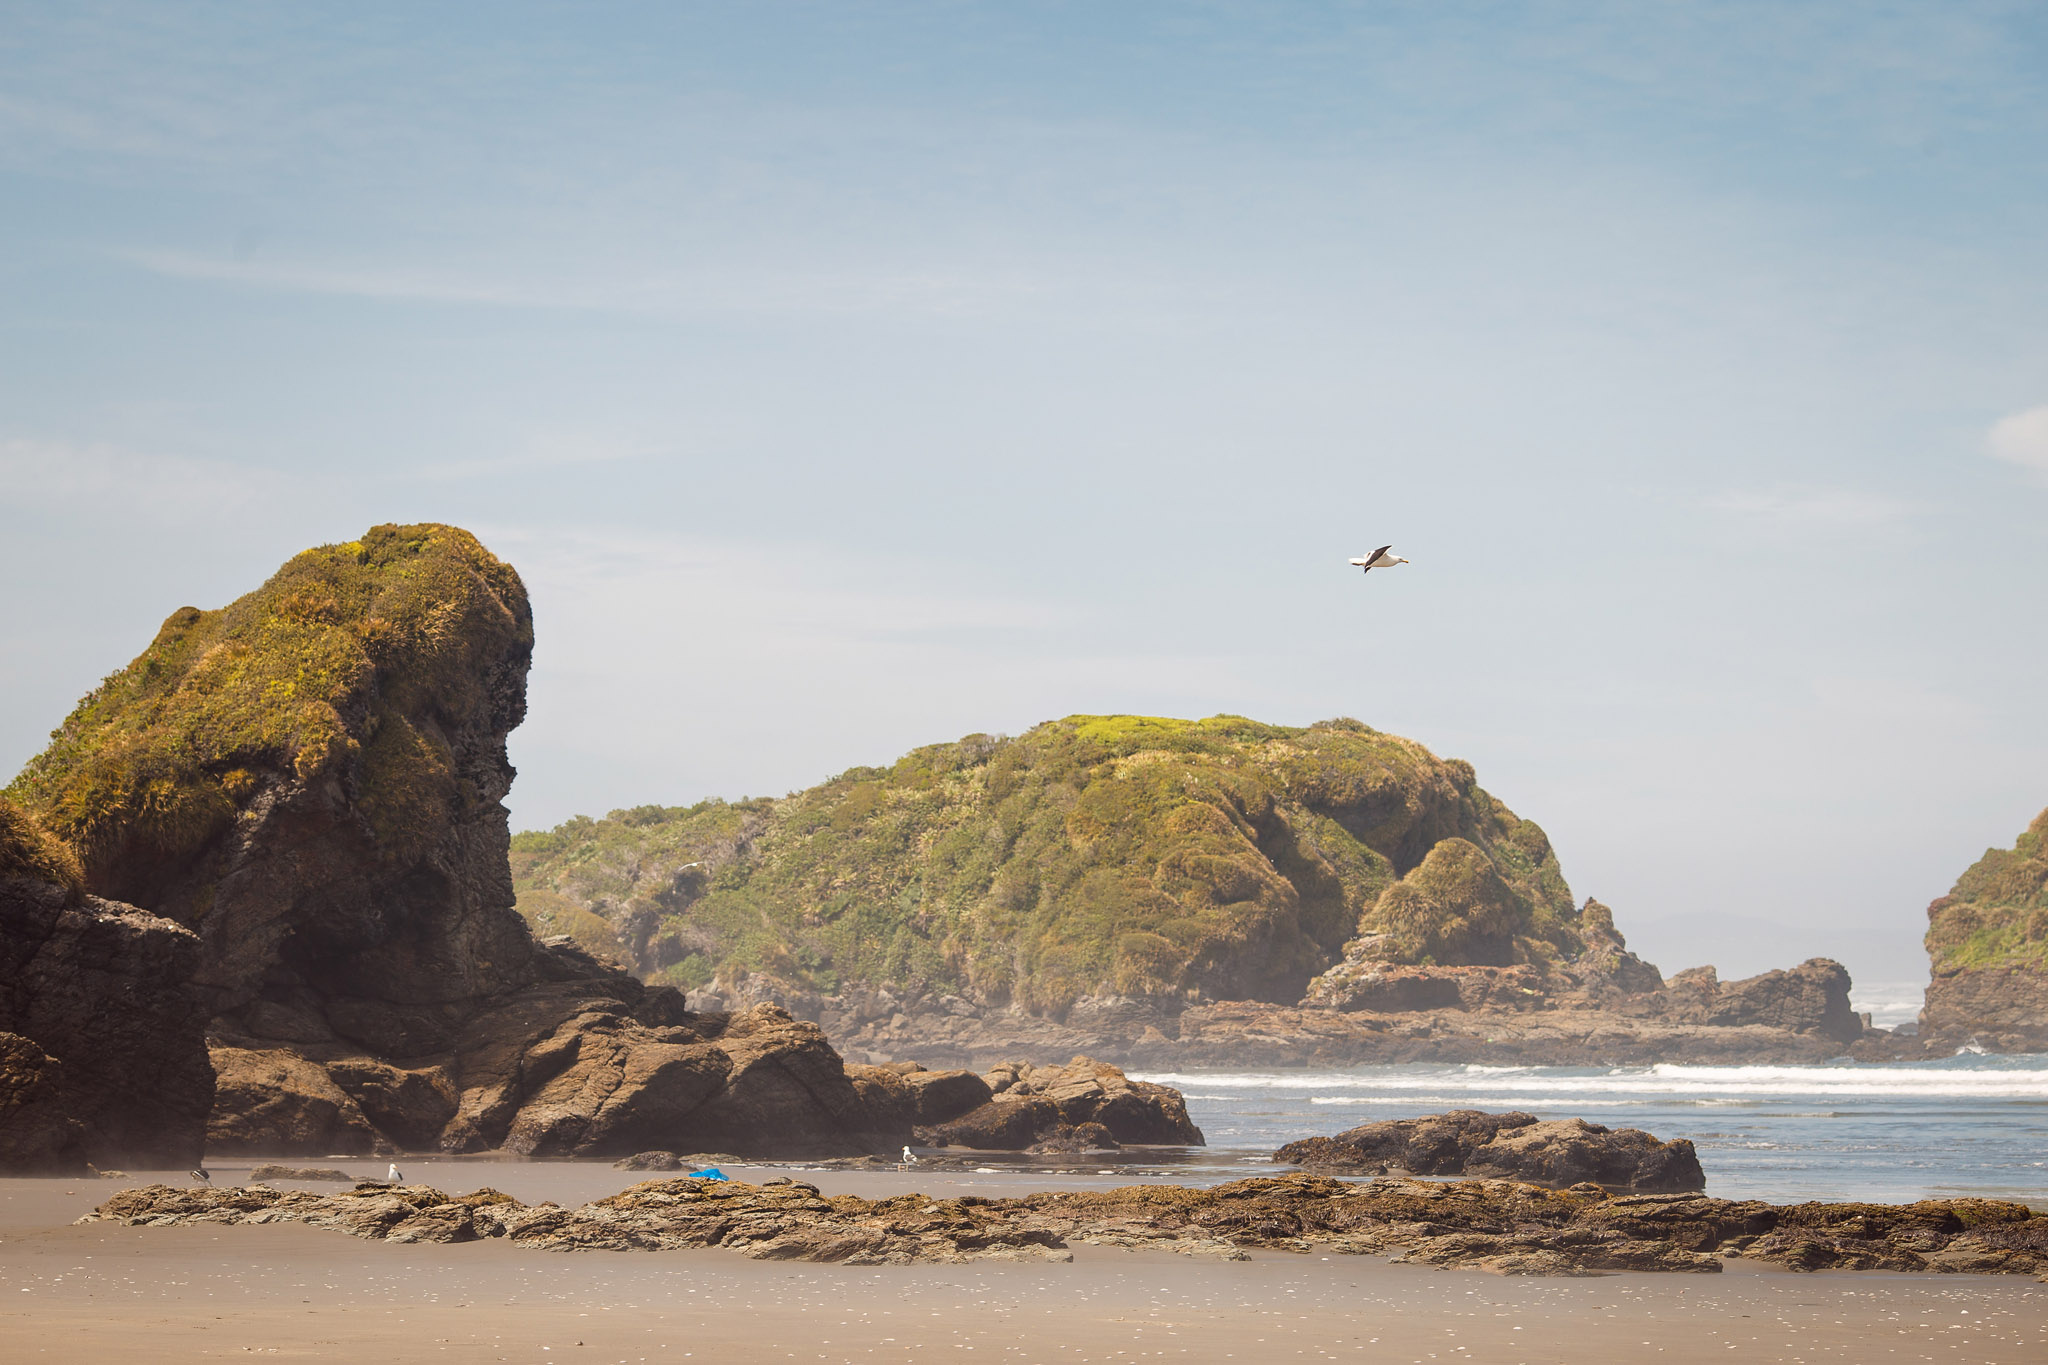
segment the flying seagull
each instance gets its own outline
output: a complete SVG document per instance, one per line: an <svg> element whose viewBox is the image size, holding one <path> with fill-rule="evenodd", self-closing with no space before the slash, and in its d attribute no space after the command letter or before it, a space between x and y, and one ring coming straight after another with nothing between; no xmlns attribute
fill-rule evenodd
<svg viewBox="0 0 2048 1365"><path fill-rule="evenodd" d="M1366 556L1353 558L1348 561L1353 566L1360 567L1363 572L1368 573L1374 568L1384 568L1411 562L1405 558L1391 555L1392 545L1384 545Z"/></svg>

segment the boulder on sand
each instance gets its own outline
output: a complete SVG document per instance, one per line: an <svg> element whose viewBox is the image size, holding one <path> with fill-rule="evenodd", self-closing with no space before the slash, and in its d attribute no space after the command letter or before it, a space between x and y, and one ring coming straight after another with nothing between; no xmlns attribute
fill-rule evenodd
<svg viewBox="0 0 2048 1365"><path fill-rule="evenodd" d="M1118 1145L1204 1145L1202 1133L1188 1118L1183 1097L1170 1087L1130 1080L1121 1069L1086 1057L1077 1057L1061 1068L1005 1063L979 1078L990 1098L969 1110L917 1128L918 1141L930 1146L954 1146L990 1150L1022 1150L1039 1145L1047 1150L1084 1150L1098 1127ZM962 1085L957 1094L974 1093Z"/></svg>
<svg viewBox="0 0 2048 1365"><path fill-rule="evenodd" d="M1705 1181L1693 1144L1685 1138L1664 1142L1639 1129L1614 1130L1582 1120L1540 1121L1532 1114L1460 1110L1430 1117L1369 1123L1332 1137L1315 1137L1287 1144L1274 1154L1275 1161L1331 1172L1508 1178L1560 1188L1590 1182L1611 1189L1650 1192L1677 1192L1703 1189Z"/></svg>

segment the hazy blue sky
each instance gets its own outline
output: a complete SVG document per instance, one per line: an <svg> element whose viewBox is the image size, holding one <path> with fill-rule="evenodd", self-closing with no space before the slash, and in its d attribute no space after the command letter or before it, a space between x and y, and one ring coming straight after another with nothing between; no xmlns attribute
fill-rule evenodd
<svg viewBox="0 0 2048 1365"><path fill-rule="evenodd" d="M1360 718L1475 762L1485 786L1550 830L1574 890L1609 901L1636 945L1671 970L1711 956L1729 973L1829 951L1866 979L1915 973L1924 904L2048 801L2048 10L2036 3L1420 4L0 4L0 768L26 760L81 692L137 652L173 607L222 605L298 550L390 519L470 526L527 576L540 631L529 723L514 736L517 826L639 803L782 792L923 743L1082 711ZM1416 562L1363 581L1342 561L1388 540Z"/></svg>

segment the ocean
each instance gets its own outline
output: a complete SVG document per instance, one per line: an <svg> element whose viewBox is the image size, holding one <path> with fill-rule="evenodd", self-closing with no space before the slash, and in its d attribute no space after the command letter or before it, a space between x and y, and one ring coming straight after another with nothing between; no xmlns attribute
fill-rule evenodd
<svg viewBox="0 0 2048 1365"><path fill-rule="evenodd" d="M1210 1146L1175 1164L1182 1178L1220 1179L1271 1170L1265 1158L1293 1138L1338 1132L1371 1121L1431 1114L1454 1108L1527 1111L1545 1119L1578 1117L1615 1127L1641 1127L1661 1138L1689 1138L1696 1144L1711 1194L1734 1198L1896 1201L1959 1195L2012 1198L2048 1209L2048 1055L1963 1054L1915 1063L1752 1066L1517 1067L1419 1064L1312 1071L1189 1071L1140 1076L1181 1089ZM1914 984L1858 991L1855 1003L1883 1027L1908 1023L1918 1011L1920 986Z"/></svg>

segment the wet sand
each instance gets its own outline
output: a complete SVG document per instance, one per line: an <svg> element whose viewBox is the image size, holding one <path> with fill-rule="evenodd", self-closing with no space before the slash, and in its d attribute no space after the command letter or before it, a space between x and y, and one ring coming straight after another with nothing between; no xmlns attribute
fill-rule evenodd
<svg viewBox="0 0 2048 1365"><path fill-rule="evenodd" d="M1764 1361L2029 1362L2048 1360L2048 1286L2022 1278L1877 1274L1800 1275L1734 1263L1720 1276L1615 1275L1594 1279L1516 1279L1388 1264L1376 1258L1257 1254L1244 1262L1077 1246L1073 1263L860 1268L757 1262L723 1251L554 1254L487 1242L450 1246L389 1245L297 1226L143 1229L69 1224L114 1189L172 1176L137 1171L129 1181L0 1180L0 1360L194 1361L261 1357L388 1362L896 1361L1119 1362L1153 1360L1469 1362ZM525 1199L578 1203L648 1177L594 1165L406 1161L406 1178L458 1190L489 1184ZM800 1175L830 1193L1005 1192L1092 1179L855 1171ZM381 1173L382 1161L294 1162ZM214 1168L220 1184L243 1178L244 1165ZM729 1174L764 1178L772 1169L732 1166Z"/></svg>

